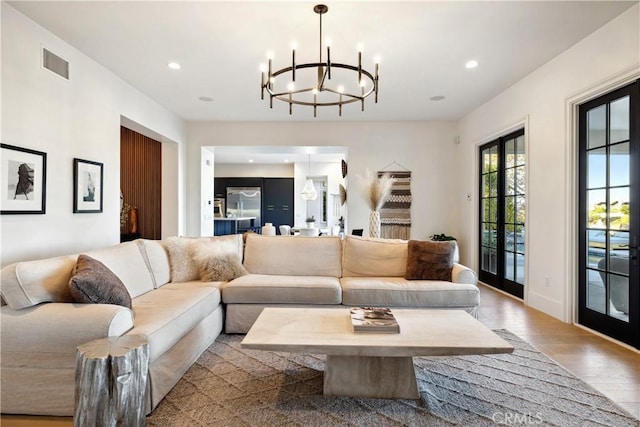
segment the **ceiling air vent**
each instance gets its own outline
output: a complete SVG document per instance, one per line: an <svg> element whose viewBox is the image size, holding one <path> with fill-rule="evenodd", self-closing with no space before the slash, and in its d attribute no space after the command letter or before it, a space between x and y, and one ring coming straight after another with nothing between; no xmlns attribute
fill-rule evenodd
<svg viewBox="0 0 640 427"><path fill-rule="evenodd" d="M69 78L69 65L68 61L67 61L46 49L47 48L43 48L43 67L51 71L68 80Z"/></svg>

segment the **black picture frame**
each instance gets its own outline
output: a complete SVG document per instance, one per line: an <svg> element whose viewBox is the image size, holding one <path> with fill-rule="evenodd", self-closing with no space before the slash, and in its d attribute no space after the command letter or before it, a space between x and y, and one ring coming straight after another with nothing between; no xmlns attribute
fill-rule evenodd
<svg viewBox="0 0 640 427"><path fill-rule="evenodd" d="M47 153L7 144L0 144L0 172L1 176L0 195L0 215L45 214L46 208Z"/></svg>
<svg viewBox="0 0 640 427"><path fill-rule="evenodd" d="M104 172L103 163L76 158L74 158L73 171L73 213L103 213L103 176Z"/></svg>

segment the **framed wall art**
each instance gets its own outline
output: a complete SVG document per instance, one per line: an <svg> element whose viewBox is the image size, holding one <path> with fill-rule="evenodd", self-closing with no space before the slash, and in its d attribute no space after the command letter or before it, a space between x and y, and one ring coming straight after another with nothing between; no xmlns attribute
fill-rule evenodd
<svg viewBox="0 0 640 427"><path fill-rule="evenodd" d="M73 170L74 193L73 210L74 213L101 213L103 210L103 164L96 162L75 158Z"/></svg>
<svg viewBox="0 0 640 427"><path fill-rule="evenodd" d="M0 144L0 214L45 214L46 202L46 169L47 157L46 153L6 144Z"/></svg>

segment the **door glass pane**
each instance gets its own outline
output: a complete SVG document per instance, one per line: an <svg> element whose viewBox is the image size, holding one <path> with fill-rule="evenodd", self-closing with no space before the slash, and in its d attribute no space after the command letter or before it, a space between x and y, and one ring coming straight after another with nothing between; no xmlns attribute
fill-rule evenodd
<svg viewBox="0 0 640 427"><path fill-rule="evenodd" d="M515 214L516 208L515 201L516 197L505 197L505 223L510 224L515 222Z"/></svg>
<svg viewBox="0 0 640 427"><path fill-rule="evenodd" d="M629 320L629 278L627 277L611 274L608 275L610 292L610 316L628 322Z"/></svg>
<svg viewBox="0 0 640 427"><path fill-rule="evenodd" d="M618 188L613 188L609 190L610 210L610 221L609 228L615 230L629 230L630 224L629 191L629 187L620 187Z"/></svg>
<svg viewBox="0 0 640 427"><path fill-rule="evenodd" d="M598 228L602 229L606 228L607 217L606 194L606 190L589 190L587 193L587 228Z"/></svg>
<svg viewBox="0 0 640 427"><path fill-rule="evenodd" d="M525 154L524 135L517 137L516 142L516 165L524 165L525 163Z"/></svg>
<svg viewBox="0 0 640 427"><path fill-rule="evenodd" d="M524 225L517 225L515 234L516 240L516 251L523 254L525 253L525 232Z"/></svg>
<svg viewBox="0 0 640 427"><path fill-rule="evenodd" d="M610 139L609 143L612 144L617 142L629 140L630 120L629 100L629 96L626 96L610 103Z"/></svg>
<svg viewBox="0 0 640 427"><path fill-rule="evenodd" d="M602 105L593 109L592 109L587 112L587 148L590 149L606 145L606 105Z"/></svg>
<svg viewBox="0 0 640 427"><path fill-rule="evenodd" d="M525 196L517 196L516 199L515 220L514 222L521 223L525 223Z"/></svg>
<svg viewBox="0 0 640 427"><path fill-rule="evenodd" d="M609 249L608 253L609 257L609 271L622 274L628 275L629 271L629 232L611 231L609 234Z"/></svg>
<svg viewBox="0 0 640 427"><path fill-rule="evenodd" d="M588 178L587 187L592 188L605 187L606 185L607 160L606 155L606 148L604 147L598 149L592 150L587 153L588 161L587 168Z"/></svg>
<svg viewBox="0 0 640 427"><path fill-rule="evenodd" d="M493 197L493 198L488 199L490 207L489 214L490 214L489 221L495 223L497 220L497 198Z"/></svg>
<svg viewBox="0 0 640 427"><path fill-rule="evenodd" d="M482 246L481 250L482 260L482 264L481 268L485 271L489 271L490 269L490 248Z"/></svg>
<svg viewBox="0 0 640 427"><path fill-rule="evenodd" d="M522 254L517 254L515 255L516 263L516 276L515 280L517 283L524 284L525 270L525 256Z"/></svg>
<svg viewBox="0 0 640 427"><path fill-rule="evenodd" d="M525 168L524 166L520 166L515 169L516 173L515 178L515 187L516 194L525 194Z"/></svg>
<svg viewBox="0 0 640 427"><path fill-rule="evenodd" d="M505 250L510 251L515 251L516 247L515 234L513 225L506 225L505 228L504 238L505 240Z"/></svg>
<svg viewBox="0 0 640 427"><path fill-rule="evenodd" d="M505 172L505 194L507 195L511 195L515 194L515 169L507 169Z"/></svg>
<svg viewBox="0 0 640 427"><path fill-rule="evenodd" d="M610 186L614 186L629 185L629 171L630 165L629 143L622 143L610 146L609 166L610 180Z"/></svg>
<svg viewBox="0 0 640 427"><path fill-rule="evenodd" d="M606 240L606 231L602 230L587 230L587 265L592 268L606 269L605 258L607 241Z"/></svg>
<svg viewBox="0 0 640 427"><path fill-rule="evenodd" d="M514 253L510 252L506 252L504 253L505 261L505 278L512 281L515 281L515 260Z"/></svg>
<svg viewBox="0 0 640 427"><path fill-rule="evenodd" d="M489 271L493 274L497 274L497 253L496 249L492 248L488 251L490 251L490 267Z"/></svg>
<svg viewBox="0 0 640 427"><path fill-rule="evenodd" d="M510 139L505 142L505 167L508 168L515 166L516 162L516 157L515 159L516 153L515 141L514 139Z"/></svg>
<svg viewBox="0 0 640 427"><path fill-rule="evenodd" d="M494 173L491 173L487 176L489 181L489 195L493 197L497 197L498 185L498 175L496 172L492 172Z"/></svg>
<svg viewBox="0 0 640 427"><path fill-rule="evenodd" d="M485 198L489 196L490 192L490 182L489 175L483 175L482 178L482 197Z"/></svg>
<svg viewBox="0 0 640 427"><path fill-rule="evenodd" d="M491 155L489 151L490 150L483 150L482 153L483 158L482 165L483 163L482 172L483 174L487 173L491 171Z"/></svg>
<svg viewBox="0 0 640 427"><path fill-rule="evenodd" d="M491 159L490 166L490 170L492 171L496 171L498 167L498 147L497 145L492 147L489 150Z"/></svg>
<svg viewBox="0 0 640 427"><path fill-rule="evenodd" d="M587 285L586 306L590 309L601 313L606 314L606 291L604 281L604 277L606 277L606 272L599 272L591 269L587 269Z"/></svg>

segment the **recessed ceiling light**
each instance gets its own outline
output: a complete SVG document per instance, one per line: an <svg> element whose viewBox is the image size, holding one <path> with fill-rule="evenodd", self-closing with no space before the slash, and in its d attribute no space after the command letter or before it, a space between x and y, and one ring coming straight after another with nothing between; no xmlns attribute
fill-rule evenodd
<svg viewBox="0 0 640 427"><path fill-rule="evenodd" d="M248 161L249 163L253 163L255 161L253 159L249 159Z"/></svg>
<svg viewBox="0 0 640 427"><path fill-rule="evenodd" d="M200 101L207 102L212 102L213 100L213 98L208 96L201 96L198 98Z"/></svg>
<svg viewBox="0 0 640 427"><path fill-rule="evenodd" d="M472 69L477 67L478 65L478 61L476 60L469 60L465 65L466 68L468 69Z"/></svg>
<svg viewBox="0 0 640 427"><path fill-rule="evenodd" d="M288 163L291 161L288 159L284 159L284 163Z"/></svg>
<svg viewBox="0 0 640 427"><path fill-rule="evenodd" d="M445 99L446 97L442 95L437 95L439 96L434 96L430 98L428 98L432 101L440 101Z"/></svg>
<svg viewBox="0 0 640 427"><path fill-rule="evenodd" d="M182 67L181 66L179 63L175 62L170 62L168 65L169 68L174 70L178 70Z"/></svg>

